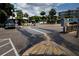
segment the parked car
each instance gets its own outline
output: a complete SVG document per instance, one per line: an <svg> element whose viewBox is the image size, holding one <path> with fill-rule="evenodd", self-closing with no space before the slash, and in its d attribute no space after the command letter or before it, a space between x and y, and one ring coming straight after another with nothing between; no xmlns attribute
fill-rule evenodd
<svg viewBox="0 0 79 59"><path fill-rule="evenodd" d="M8 28L15 28L15 22L12 20L9 20L5 21L5 26L3 27Z"/></svg>
<svg viewBox="0 0 79 59"><path fill-rule="evenodd" d="M43 22L39 22L39 24L43 24Z"/></svg>

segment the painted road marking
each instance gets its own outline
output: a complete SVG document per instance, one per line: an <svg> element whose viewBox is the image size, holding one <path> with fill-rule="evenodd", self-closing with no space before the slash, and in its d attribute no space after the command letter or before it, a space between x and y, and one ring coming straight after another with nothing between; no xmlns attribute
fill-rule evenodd
<svg viewBox="0 0 79 59"><path fill-rule="evenodd" d="M9 50L1 55L2 56L3 56L12 51L13 49L13 48Z"/></svg>
<svg viewBox="0 0 79 59"><path fill-rule="evenodd" d="M12 41L11 42L11 38L6 38L8 39L1 40L0 42L4 42L4 41L8 40L9 42L2 45L0 47L1 48L9 44L12 46L12 49L9 50L1 55L2 56L6 55L7 54L13 50L16 56L20 56L19 55Z"/></svg>
<svg viewBox="0 0 79 59"><path fill-rule="evenodd" d="M19 55L16 49L15 48L15 47L13 43L9 37L9 40L13 48L16 55L16 56L20 56Z"/></svg>
<svg viewBox="0 0 79 59"><path fill-rule="evenodd" d="M46 34L44 32L34 29L30 27L27 28L37 32L44 34Z"/></svg>
<svg viewBox="0 0 79 59"><path fill-rule="evenodd" d="M0 42L2 42L7 40L9 39L3 39L5 40L0 40Z"/></svg>
<svg viewBox="0 0 79 59"><path fill-rule="evenodd" d="M5 44L0 46L0 48L5 46L11 43L7 43Z"/></svg>
<svg viewBox="0 0 79 59"><path fill-rule="evenodd" d="M32 30L40 33L44 35L45 38L46 36L47 41L50 41L51 39L48 35L48 34L42 31L34 29L30 27L27 27Z"/></svg>

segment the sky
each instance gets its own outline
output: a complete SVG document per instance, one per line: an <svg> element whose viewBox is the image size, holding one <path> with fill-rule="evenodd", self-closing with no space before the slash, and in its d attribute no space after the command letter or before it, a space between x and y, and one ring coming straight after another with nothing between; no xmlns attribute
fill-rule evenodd
<svg viewBox="0 0 79 59"><path fill-rule="evenodd" d="M41 11L45 11L47 16L48 14L48 12L53 8L58 12L69 10L75 9L79 7L79 3L14 3L14 7L18 10L22 10L24 14L25 13L28 13L30 17L31 16L39 16Z"/></svg>

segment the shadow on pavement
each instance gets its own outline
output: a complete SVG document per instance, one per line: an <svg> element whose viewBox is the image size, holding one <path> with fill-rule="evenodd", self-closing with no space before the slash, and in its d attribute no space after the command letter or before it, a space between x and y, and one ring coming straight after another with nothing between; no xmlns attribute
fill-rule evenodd
<svg viewBox="0 0 79 59"><path fill-rule="evenodd" d="M29 42L28 46L26 43L27 46L20 51L19 54L21 55L28 49L34 45L44 40L43 37L43 35L34 35L28 32L24 29L18 29L18 31L19 31L28 38Z"/></svg>

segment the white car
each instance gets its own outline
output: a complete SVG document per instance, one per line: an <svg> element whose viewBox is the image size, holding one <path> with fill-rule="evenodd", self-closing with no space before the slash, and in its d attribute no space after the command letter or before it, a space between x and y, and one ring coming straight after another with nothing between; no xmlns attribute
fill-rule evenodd
<svg viewBox="0 0 79 59"><path fill-rule="evenodd" d="M43 22L38 22L41 24L43 24Z"/></svg>

